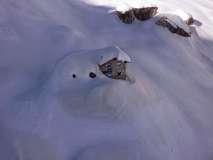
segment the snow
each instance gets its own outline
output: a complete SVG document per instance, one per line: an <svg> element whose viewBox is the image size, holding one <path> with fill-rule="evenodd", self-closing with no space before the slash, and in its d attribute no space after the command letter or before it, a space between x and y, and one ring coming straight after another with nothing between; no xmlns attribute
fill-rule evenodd
<svg viewBox="0 0 213 160"><path fill-rule="evenodd" d="M192 18L192 15L184 11L179 9L179 10L174 11L173 14L178 15L180 17L182 17L180 18L184 21L187 21L191 16Z"/></svg>
<svg viewBox="0 0 213 160"><path fill-rule="evenodd" d="M115 46L111 47L105 48L100 51L97 51L100 53L101 57L99 64L101 65L114 58L116 58L120 61L122 61L131 62L131 58L128 55L128 54L123 51L117 46Z"/></svg>
<svg viewBox="0 0 213 160"><path fill-rule="evenodd" d="M117 11L121 11L120 12L124 13L129 10L132 9L130 8L132 7L127 4L120 4L122 5L118 5L115 10Z"/></svg>
<svg viewBox="0 0 213 160"><path fill-rule="evenodd" d="M195 160L210 160L213 152L213 98L213 23L212 12L213 4L211 0L178 1L172 0L144 0L58 0L0 0L0 7L0 112L0 159L9 160L17 159L22 160L91 160L101 159L122 160L163 160L167 159L178 160L182 159ZM114 14L108 14L109 10L127 5L132 7L154 5L159 6L159 15L145 22L135 21L132 25L123 24ZM184 38L171 33L154 24L161 14L171 15L172 19L182 24L183 15L175 12L179 9L192 15L201 25L194 25L189 27L193 37ZM97 66L100 62L102 54L109 58L115 55L121 59L130 60L127 70L129 75L135 79L134 83L118 80L109 79L100 72ZM90 72L96 73L97 77L93 79L88 76ZM75 73L77 78L72 78Z"/></svg>

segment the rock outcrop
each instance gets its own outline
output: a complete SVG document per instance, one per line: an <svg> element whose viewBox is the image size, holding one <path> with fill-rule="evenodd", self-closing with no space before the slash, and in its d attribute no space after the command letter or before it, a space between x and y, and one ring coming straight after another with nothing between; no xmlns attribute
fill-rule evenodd
<svg viewBox="0 0 213 160"><path fill-rule="evenodd" d="M118 11L116 11L116 13L120 20L124 23L129 24L133 23L134 19L135 21L135 17L133 11L134 10L129 10L124 12Z"/></svg>
<svg viewBox="0 0 213 160"><path fill-rule="evenodd" d="M129 24L133 23L135 19L142 21L148 20L149 19L153 17L157 14L158 7L144 7L142 8L132 8L124 12L118 11L116 11L116 13L120 20L124 23Z"/></svg>
<svg viewBox="0 0 213 160"><path fill-rule="evenodd" d="M188 25L192 25L194 22L194 18L191 16L184 22Z"/></svg>
<svg viewBox="0 0 213 160"><path fill-rule="evenodd" d="M147 20L153 17L157 14L158 7L145 7L141 8L135 8L133 9L134 15L138 20L143 21Z"/></svg>
<svg viewBox="0 0 213 160"><path fill-rule="evenodd" d="M171 33L174 33L184 37L191 37L191 33L189 27L191 25L194 23L194 19L191 15L187 13L182 10L177 10L177 11L169 13L170 14L164 14L160 16L158 15L161 18L155 23L158 25L168 29ZM140 21L144 21L150 19L158 14L158 7L154 6L150 6L152 7L133 8L126 9L125 11L116 11L116 14L122 22L128 24L132 24L135 20L136 19Z"/></svg>
<svg viewBox="0 0 213 160"><path fill-rule="evenodd" d="M121 61L116 58L112 58L114 59L110 60L107 62L101 65L99 65L99 67L102 73L108 77L109 78L116 79L127 80L127 76L128 78L126 71L126 66L127 62L125 61L126 62Z"/></svg>
<svg viewBox="0 0 213 160"><path fill-rule="evenodd" d="M131 60L129 56L123 51L119 48L117 47L115 47L110 50L105 52L107 53L103 55L102 56L100 60L99 65L98 65L101 72L107 77L112 79L129 80L129 78L126 71L127 65Z"/></svg>
<svg viewBox="0 0 213 160"><path fill-rule="evenodd" d="M191 37L191 32L187 32L185 29L180 27L173 22L167 17L164 16L160 18L156 23L158 25L166 28L171 32L179 35L185 37Z"/></svg>

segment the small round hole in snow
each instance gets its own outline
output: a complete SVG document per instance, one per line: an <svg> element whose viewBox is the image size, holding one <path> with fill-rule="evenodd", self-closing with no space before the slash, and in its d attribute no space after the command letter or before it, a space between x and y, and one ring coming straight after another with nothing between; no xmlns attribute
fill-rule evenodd
<svg viewBox="0 0 213 160"><path fill-rule="evenodd" d="M96 74L92 72L90 72L89 75L90 78L95 78L96 76Z"/></svg>
<svg viewBox="0 0 213 160"><path fill-rule="evenodd" d="M76 75L74 74L71 76L74 78L76 78Z"/></svg>

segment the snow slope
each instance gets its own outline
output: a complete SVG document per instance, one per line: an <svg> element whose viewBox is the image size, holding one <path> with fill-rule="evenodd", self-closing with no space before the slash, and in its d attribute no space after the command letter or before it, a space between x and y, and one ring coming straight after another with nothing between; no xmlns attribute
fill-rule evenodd
<svg viewBox="0 0 213 160"><path fill-rule="evenodd" d="M213 156L213 62L213 22L212 13L213 3L209 0L181 1L170 0L160 1L156 0L146 1L133 0L129 1L107 0L7 0L0 0L0 109L0 159L11 160L105 160L163 160L167 159L178 160L182 159L197 160L211 160ZM145 22L135 21L132 25L123 24L113 15L108 13L111 9L129 6L138 7L152 4L157 5L160 13L171 13L179 9L187 11L194 16L197 21L190 29L192 33L192 38L183 38L155 25L157 17ZM100 49L114 45L118 46L130 56L132 62L128 66L128 72L135 81L134 83L108 79L97 70L96 56ZM97 73L97 77L93 80L87 75L91 72ZM76 74L77 78L73 79L72 74Z"/></svg>

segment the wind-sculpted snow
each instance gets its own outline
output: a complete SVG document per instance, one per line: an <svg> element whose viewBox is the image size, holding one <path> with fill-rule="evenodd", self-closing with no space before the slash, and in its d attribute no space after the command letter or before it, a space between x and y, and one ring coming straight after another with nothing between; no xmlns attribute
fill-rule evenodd
<svg viewBox="0 0 213 160"><path fill-rule="evenodd" d="M0 0L0 7L0 94L0 159L9 160L100 160L108 159L115 160L163 160L167 159L178 160L182 159L195 160L211 160L213 156L213 63L213 20L211 16L213 6L210 0L203 1L199 0L191 1L148 1L128 1L128 5L133 7L157 4L160 13L173 13L178 9L184 10L197 20L195 24L187 27L192 34L190 38L180 37L154 24L158 17L154 17L146 22L135 22L131 25L123 24L114 14L109 14L109 10L122 7L121 1L95 0L84 1L68 0L21 0L17 1L9 0ZM127 73L134 81L115 80L108 78L99 71L98 66L100 55L108 50L100 49L114 45L119 46L131 58L131 62L127 66ZM89 76L90 72L96 73L95 79ZM178 18L178 14L171 18Z"/></svg>

